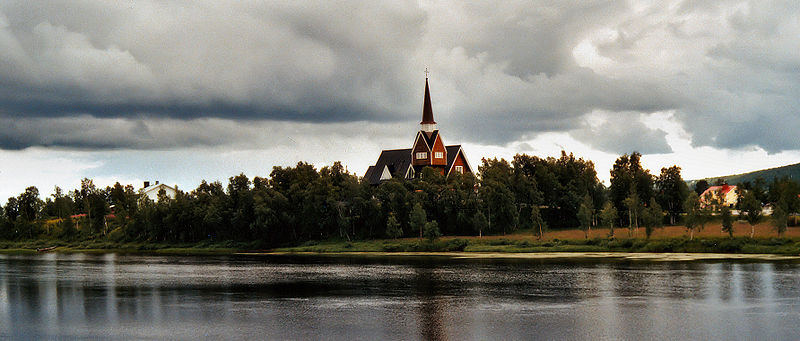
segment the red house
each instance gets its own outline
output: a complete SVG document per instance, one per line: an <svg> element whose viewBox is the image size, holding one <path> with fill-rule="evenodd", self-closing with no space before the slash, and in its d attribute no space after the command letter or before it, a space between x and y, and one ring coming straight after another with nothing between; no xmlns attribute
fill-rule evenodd
<svg viewBox="0 0 800 341"><path fill-rule="evenodd" d="M434 121L427 76L426 78L422 119L420 123L421 129L417 133L411 148L405 149L383 150L374 166L370 166L366 172L363 179L374 186L393 177L401 177L407 179L412 179L419 175L423 167L432 167L440 170L443 175L447 175L457 172L462 174L467 173L472 173L472 169L468 162L460 145L445 146L441 135Z"/></svg>

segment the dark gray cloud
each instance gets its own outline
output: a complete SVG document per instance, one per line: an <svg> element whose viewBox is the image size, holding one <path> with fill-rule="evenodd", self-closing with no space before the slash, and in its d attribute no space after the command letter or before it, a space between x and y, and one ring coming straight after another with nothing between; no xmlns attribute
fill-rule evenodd
<svg viewBox="0 0 800 341"><path fill-rule="evenodd" d="M85 149L147 149L232 145L243 140L224 134L232 126L262 126L270 122L299 122L319 125L306 134L328 134L342 123L378 125L418 121L422 92L422 68L430 66L435 115L442 128L462 142L504 145L545 132L565 132L605 152L669 152L664 131L649 129L636 119L626 124L614 118L669 111L691 136L693 144L725 148L760 147L770 152L800 149L800 141L790 134L800 128L800 57L797 53L800 10L795 2L699 1L646 2L585 1L406 3L392 1L265 3L261 2L175 1L94 2L90 1L0 2L0 122L0 148L12 150L41 145ZM598 111L610 113L610 118L599 126L586 126L586 116ZM153 132L155 125L146 122L158 122L177 129L178 135ZM371 134L363 129L353 134Z"/></svg>
<svg viewBox="0 0 800 341"><path fill-rule="evenodd" d="M593 124L586 122L583 128L572 131L571 136L589 145L601 150L619 154L629 153L635 151L645 154L660 154L673 152L666 140L666 133L662 130L649 128L641 121L640 114L627 112L625 113L592 113L594 119L602 117L602 121Z"/></svg>

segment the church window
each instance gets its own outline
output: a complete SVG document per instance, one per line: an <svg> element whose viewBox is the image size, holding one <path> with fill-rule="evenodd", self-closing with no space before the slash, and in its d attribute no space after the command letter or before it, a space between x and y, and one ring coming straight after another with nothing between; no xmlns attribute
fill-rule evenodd
<svg viewBox="0 0 800 341"><path fill-rule="evenodd" d="M455 171L462 174L464 173L463 166L455 166Z"/></svg>
<svg viewBox="0 0 800 341"><path fill-rule="evenodd" d="M441 152L435 152L435 158L443 158L443 153Z"/></svg>
<svg viewBox="0 0 800 341"><path fill-rule="evenodd" d="M427 159L427 152L417 152L416 154L416 158L419 159Z"/></svg>

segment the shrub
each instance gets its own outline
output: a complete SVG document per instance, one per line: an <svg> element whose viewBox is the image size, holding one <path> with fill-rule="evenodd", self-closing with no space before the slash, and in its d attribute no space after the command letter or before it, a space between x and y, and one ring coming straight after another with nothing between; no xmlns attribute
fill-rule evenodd
<svg viewBox="0 0 800 341"><path fill-rule="evenodd" d="M448 241L446 245L445 246L444 251L464 251L464 249L468 246L469 242L467 240L461 239L454 239L449 241Z"/></svg>

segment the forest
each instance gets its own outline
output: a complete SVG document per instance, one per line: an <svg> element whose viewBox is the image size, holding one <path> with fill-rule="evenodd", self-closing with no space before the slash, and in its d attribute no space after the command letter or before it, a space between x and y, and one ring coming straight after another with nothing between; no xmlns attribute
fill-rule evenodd
<svg viewBox="0 0 800 341"><path fill-rule="evenodd" d="M445 177L435 169L425 168L419 178L412 180L397 178L372 186L346 170L340 162L320 169L302 161L293 167L273 167L268 177L249 178L243 174L228 178L227 184L203 181L192 191L178 190L174 199L161 192L157 201L150 200L131 185L116 184L105 188L97 188L91 179L83 179L79 188L66 192L57 187L44 200L36 187L29 187L18 196L9 198L0 215L0 240L21 240L48 238L63 240L101 239L119 242L129 241L171 243L185 243L205 241L248 241L265 248L297 244L315 240L360 240L419 237L499 235L527 229L540 236L546 229L580 228L585 231L595 226L635 228L644 227L648 232L665 224L686 226L689 235L716 215L725 228L726 220L744 219L753 224L768 218L773 221L778 232L785 231L791 216L800 209L800 185L787 178L738 184L740 201L732 208L714 203L715 198L707 198L703 205L699 196L710 184L700 181L694 189L688 188L678 166L662 168L657 176L641 166L639 152L619 156L611 170L610 186L606 186L598 180L594 163L563 152L559 158L518 154L511 160L483 159L476 174L455 174ZM773 207L772 217L762 217L762 210L765 205ZM741 213L738 217L731 216L731 208Z"/></svg>

